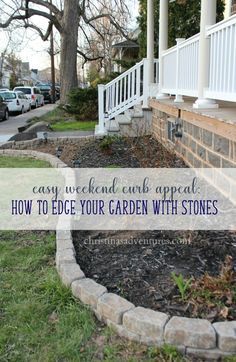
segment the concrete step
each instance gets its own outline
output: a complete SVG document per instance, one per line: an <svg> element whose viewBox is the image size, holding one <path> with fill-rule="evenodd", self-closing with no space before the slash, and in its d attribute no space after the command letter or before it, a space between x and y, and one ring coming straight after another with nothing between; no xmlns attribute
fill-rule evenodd
<svg viewBox="0 0 236 362"><path fill-rule="evenodd" d="M134 108L135 112L142 112L142 104L137 104L135 106L134 104L133 110Z"/></svg>
<svg viewBox="0 0 236 362"><path fill-rule="evenodd" d="M143 118L143 110L141 109L128 109L130 110L125 111L125 115L132 118Z"/></svg>
<svg viewBox="0 0 236 362"><path fill-rule="evenodd" d="M131 124L132 120L132 119L129 115L128 113L128 115L124 114L120 114L122 115L119 115L115 117L115 121L120 125L122 125Z"/></svg>
<svg viewBox="0 0 236 362"><path fill-rule="evenodd" d="M113 133L121 131L120 130L120 128L118 123L116 119L111 119L113 120L107 120L105 123L106 130L110 133L111 132Z"/></svg>

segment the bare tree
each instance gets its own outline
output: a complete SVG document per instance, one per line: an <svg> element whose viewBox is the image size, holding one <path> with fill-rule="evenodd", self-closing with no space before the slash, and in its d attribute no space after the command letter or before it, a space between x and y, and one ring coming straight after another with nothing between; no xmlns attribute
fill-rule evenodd
<svg viewBox="0 0 236 362"><path fill-rule="evenodd" d="M6 41L4 46L0 55L0 85L2 85L4 69L7 68L8 61L7 63L8 58L17 50L17 42L15 38L14 39L14 34L12 30L13 29L8 28L10 29L6 29L5 33Z"/></svg>
<svg viewBox="0 0 236 362"><path fill-rule="evenodd" d="M110 17L105 17L99 18L94 21L94 27L83 27L83 33L85 37L85 42L84 46L78 48L78 52L83 58L85 63L88 61L96 61L98 68L103 69L105 75L110 74L112 69L112 53L113 49L112 46L123 38L128 36L121 30L126 30L126 34L128 31L128 25L131 18L130 14L127 8L114 7L112 1L108 0L104 0L103 3L99 3L97 7L100 13L106 13L113 14L113 18L117 19L115 25ZM117 28L117 22L120 25Z"/></svg>
<svg viewBox="0 0 236 362"><path fill-rule="evenodd" d="M104 0L66 0L62 1L58 0L49 1L45 0L0 0L0 28L7 28L12 24L21 24L25 29L30 28L36 31L44 41L48 40L54 25L60 35L61 41L60 68L61 72L61 103L66 103L68 93L72 88L77 87L77 57L78 35L78 29L84 30L84 27L89 27L99 32L96 28L96 21L103 18L109 19L110 23L115 27L126 37L126 32L111 12L100 12L98 4L102 5ZM113 3L113 11L119 8L121 12L127 10L124 0L111 0ZM43 18L47 20L47 29L42 29L37 23L38 18Z"/></svg>

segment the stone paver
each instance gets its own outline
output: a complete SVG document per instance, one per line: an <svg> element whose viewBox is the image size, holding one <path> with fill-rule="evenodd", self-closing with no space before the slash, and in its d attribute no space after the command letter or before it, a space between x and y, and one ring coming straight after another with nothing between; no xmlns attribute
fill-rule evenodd
<svg viewBox="0 0 236 362"><path fill-rule="evenodd" d="M107 325L113 329L119 336L130 340L132 341L141 342L141 340L140 336L127 330L123 325L117 324L111 321L112 320L107 320Z"/></svg>
<svg viewBox="0 0 236 362"><path fill-rule="evenodd" d="M196 359L203 358L205 362L205 360L222 361L222 356L230 356L231 354L232 353L223 352L218 349L218 348L206 350L207 349L202 349L192 348L188 347L187 349L186 347L186 355Z"/></svg>
<svg viewBox="0 0 236 362"><path fill-rule="evenodd" d="M74 252L74 247L72 242L71 239L67 238L63 239L57 239L56 243L57 245L57 252L59 253L66 249L72 249Z"/></svg>
<svg viewBox="0 0 236 362"><path fill-rule="evenodd" d="M59 274L61 278L63 283L67 286L70 287L73 282L78 279L84 278L85 276L78 264L74 263L65 263L60 266Z"/></svg>
<svg viewBox="0 0 236 362"><path fill-rule="evenodd" d="M71 231L65 230L57 230L56 239L58 240L71 239L72 242L72 238Z"/></svg>
<svg viewBox="0 0 236 362"><path fill-rule="evenodd" d="M91 136L94 135L94 130L90 130L92 131L72 131L54 132L48 132L48 138L73 138L78 137L78 138L87 136Z"/></svg>
<svg viewBox="0 0 236 362"><path fill-rule="evenodd" d="M216 346L216 334L214 329L209 321L201 319L188 318L182 317L172 317L167 324L165 328L164 338L167 343L174 345L183 345L189 347L206 349L215 348Z"/></svg>
<svg viewBox="0 0 236 362"><path fill-rule="evenodd" d="M222 351L231 352L236 352L236 321L232 321L228 322L218 322L213 324L214 329L215 328L217 335L218 342L218 346Z"/></svg>
<svg viewBox="0 0 236 362"><path fill-rule="evenodd" d="M153 311L153 310L141 307L136 308L131 310L125 313L123 319L123 323L126 328L130 331L145 337L146 338L156 340L163 340L164 327L169 318L167 314L159 312Z"/></svg>
<svg viewBox="0 0 236 362"><path fill-rule="evenodd" d="M86 278L81 280L77 280L72 283L72 292L75 297L78 298L84 303L91 306L92 308L96 309L98 300L103 294L107 292L107 289L103 286L88 278Z"/></svg>
<svg viewBox="0 0 236 362"><path fill-rule="evenodd" d="M71 247L71 249L62 250L62 251L56 253L56 265L58 270L60 270L61 265L65 263L76 263L75 254L74 256L74 251Z"/></svg>
<svg viewBox="0 0 236 362"><path fill-rule="evenodd" d="M121 324L123 315L125 312L135 307L134 306L134 305L123 298L115 294L111 293L107 293L100 297L98 301L97 308L98 313L106 319L110 319L112 321L117 324Z"/></svg>

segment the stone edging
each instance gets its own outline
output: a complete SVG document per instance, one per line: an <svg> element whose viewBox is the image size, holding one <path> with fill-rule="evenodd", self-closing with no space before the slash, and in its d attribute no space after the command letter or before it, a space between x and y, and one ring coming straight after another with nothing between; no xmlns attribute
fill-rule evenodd
<svg viewBox="0 0 236 362"><path fill-rule="evenodd" d="M15 141L8 141L0 146L0 149L7 149L5 150L12 149L25 149L28 147L38 146L44 144L45 141L43 139L35 138L31 140ZM91 135L86 135L88 136L74 137L67 137L67 136L55 138L53 137L48 137L47 142L49 144L58 144L62 145L67 144L71 144L77 142L82 139L83 140L88 140L88 141L92 139L101 138L101 136Z"/></svg>
<svg viewBox="0 0 236 362"><path fill-rule="evenodd" d="M236 355L236 321L219 322L211 324L208 320L173 316L175 317L171 317L164 313L141 307L136 307L125 299L113 293L108 293L107 288L86 277L76 260L75 253L71 231L65 231L57 230L56 235L56 266L60 277L62 281L66 286L71 288L74 296L82 302L91 308L99 320L110 326L122 337L149 345L153 345L160 346L165 343L176 346L178 350L185 355L192 357L200 357L214 360L218 360L225 356ZM60 168L69 167L54 156L36 151L0 150L0 155L4 154L10 156L27 156L47 161L54 167Z"/></svg>

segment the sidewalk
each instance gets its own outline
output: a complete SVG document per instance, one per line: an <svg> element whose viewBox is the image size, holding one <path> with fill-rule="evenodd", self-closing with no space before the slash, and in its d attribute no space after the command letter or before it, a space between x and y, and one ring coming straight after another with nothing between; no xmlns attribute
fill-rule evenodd
<svg viewBox="0 0 236 362"><path fill-rule="evenodd" d="M18 133L18 128L26 125L29 120L35 117L40 117L53 110L58 106L55 104L48 104L43 107L39 108L38 108L27 113L18 116L12 117L9 118L9 120L1 122L0 125L0 142L4 142L5 141L15 134Z"/></svg>

